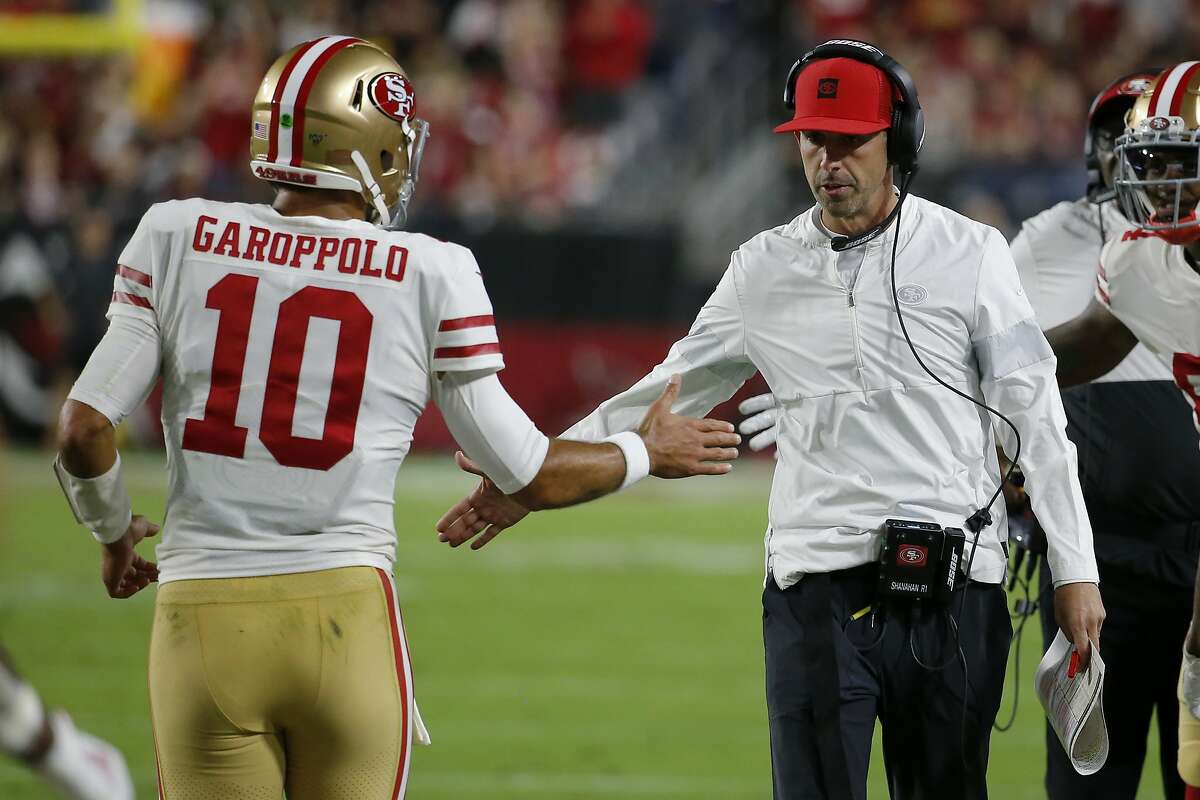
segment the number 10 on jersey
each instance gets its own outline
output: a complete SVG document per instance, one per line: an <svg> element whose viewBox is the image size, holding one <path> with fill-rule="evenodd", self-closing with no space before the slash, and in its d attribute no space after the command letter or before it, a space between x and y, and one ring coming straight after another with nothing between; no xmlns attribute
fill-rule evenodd
<svg viewBox="0 0 1200 800"><path fill-rule="evenodd" d="M279 306L264 395L258 438L281 466L328 470L352 451L364 384L373 315L353 292L308 285L286 299ZM186 419L182 444L183 449L243 459L248 429L235 423L242 385L252 316L259 278L231 273L216 283L207 294L206 307L220 313L214 349L209 392L202 419ZM310 320L315 317L340 322L332 380L321 439L297 437L292 433L301 369Z"/></svg>

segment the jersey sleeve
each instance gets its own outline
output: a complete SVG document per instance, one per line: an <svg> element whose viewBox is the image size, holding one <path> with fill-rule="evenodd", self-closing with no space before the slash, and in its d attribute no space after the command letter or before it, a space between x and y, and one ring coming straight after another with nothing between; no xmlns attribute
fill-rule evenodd
<svg viewBox="0 0 1200 800"><path fill-rule="evenodd" d="M457 252L453 269L448 270L442 289L444 294L432 338L431 371L435 373L465 371L498 371L504 367L492 306L484 285L480 270L473 256L464 248L454 248Z"/></svg>
<svg viewBox="0 0 1200 800"><path fill-rule="evenodd" d="M142 320L123 314L113 318L107 331L93 352L70 392L69 399L85 403L108 418L114 428L119 426L123 420L144 402L158 378L161 358L159 328Z"/></svg>
<svg viewBox="0 0 1200 800"><path fill-rule="evenodd" d="M1039 286L1038 264L1030 240L1031 236L1027 227L1023 226L1010 245L1011 254L1015 263L1020 283L1027 295L1032 305L1036 308L1037 293Z"/></svg>
<svg viewBox="0 0 1200 800"><path fill-rule="evenodd" d="M152 206L143 217L133 235L120 254L114 279L114 287L107 316L111 320L117 317L132 317L157 327L158 320L155 308L156 294L156 278L160 281L164 266L163 262L170 250L166 232L157 229L156 223L161 213L161 206Z"/></svg>
<svg viewBox="0 0 1200 800"><path fill-rule="evenodd" d="M1025 474L1033 510L1046 533L1049 544L1048 558L1057 586L1069 582L1098 580L1091 530L1079 482L1076 449L1066 435L1067 422L1056 380L1056 359L1038 325L1018 277L1016 265L1003 238L994 230L985 244L977 287L975 320L971 336L984 399L1012 422L1021 437L1019 461ZM1008 456L1017 457L1017 435L999 418L991 420L994 434Z"/></svg>

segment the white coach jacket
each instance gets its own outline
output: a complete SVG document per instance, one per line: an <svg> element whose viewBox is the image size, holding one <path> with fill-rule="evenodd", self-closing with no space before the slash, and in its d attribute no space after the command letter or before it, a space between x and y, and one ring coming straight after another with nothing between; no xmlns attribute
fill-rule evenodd
<svg viewBox="0 0 1200 800"><path fill-rule="evenodd" d="M728 269L688 333L650 374L565 432L564 438L593 441L636 426L674 372L684 376L676 412L700 417L731 396L756 370L761 372L781 407L766 543L768 571L784 589L808 573L841 570L872 562L878 557L881 525L886 518L914 519L963 528L966 517L989 500L1000 479L995 441L1011 456L1016 442L1008 426L935 382L919 366L902 336L891 296L888 266L895 226L865 245L837 254L809 209L787 224L759 234L734 252ZM1098 580L1090 527L1078 481L1075 448L1065 435L1066 420L1055 378L1056 361L1023 293L1007 243L998 231L926 200L910 195L902 209L896 266L897 287L909 333L928 366L945 381L1000 410L1018 426L1022 439L1020 458L1035 513L1047 533L1056 584ZM1000 541L1008 536L1002 496L993 508L994 523L982 531L970 577L993 584L1003 580L1006 564Z"/></svg>

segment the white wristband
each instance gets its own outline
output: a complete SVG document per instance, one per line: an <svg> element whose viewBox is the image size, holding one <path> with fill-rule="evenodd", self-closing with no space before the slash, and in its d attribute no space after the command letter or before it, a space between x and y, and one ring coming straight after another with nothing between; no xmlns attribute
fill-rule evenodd
<svg viewBox="0 0 1200 800"><path fill-rule="evenodd" d="M89 479L79 478L68 472L61 462L61 457L56 458L53 467L68 503L78 522L88 528L96 540L103 544L110 544L120 539L128 529L132 518L131 502L123 481L121 470L121 461L119 453L113 465L105 474Z"/></svg>
<svg viewBox="0 0 1200 800"><path fill-rule="evenodd" d="M624 489L649 475L650 465L649 455L642 437L634 431L627 431L606 437L603 441L615 444L622 450L626 464L626 473L620 489Z"/></svg>

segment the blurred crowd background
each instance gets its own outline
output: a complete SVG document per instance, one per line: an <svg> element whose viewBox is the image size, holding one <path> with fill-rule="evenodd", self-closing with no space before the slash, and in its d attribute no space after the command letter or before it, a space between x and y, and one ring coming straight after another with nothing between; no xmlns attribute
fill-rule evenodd
<svg viewBox="0 0 1200 800"><path fill-rule="evenodd" d="M564 376L565 407L545 409L538 422L563 425L584 402L633 380L693 316L739 243L764 228L785 222L810 201L790 137L772 136L771 126L786 116L779 101L788 67L806 48L828 37L847 36L878 42L914 73L929 126L915 191L1014 234L1020 220L1085 188L1081 152L1087 104L1095 91L1121 73L1200 55L1200 0L226 0L0 0L0 14L115 13L116 6L137 8L137 36L104 52L0 53L0 424L10 439L44 438L63 393L102 334L116 256L147 206L162 199L196 196L269 203L271 190L248 172L249 107L264 69L282 51L317 34L346 33L374 39L395 54L414 80L418 113L432 124L411 226L474 247L493 297L510 366L537 351Z"/></svg>

